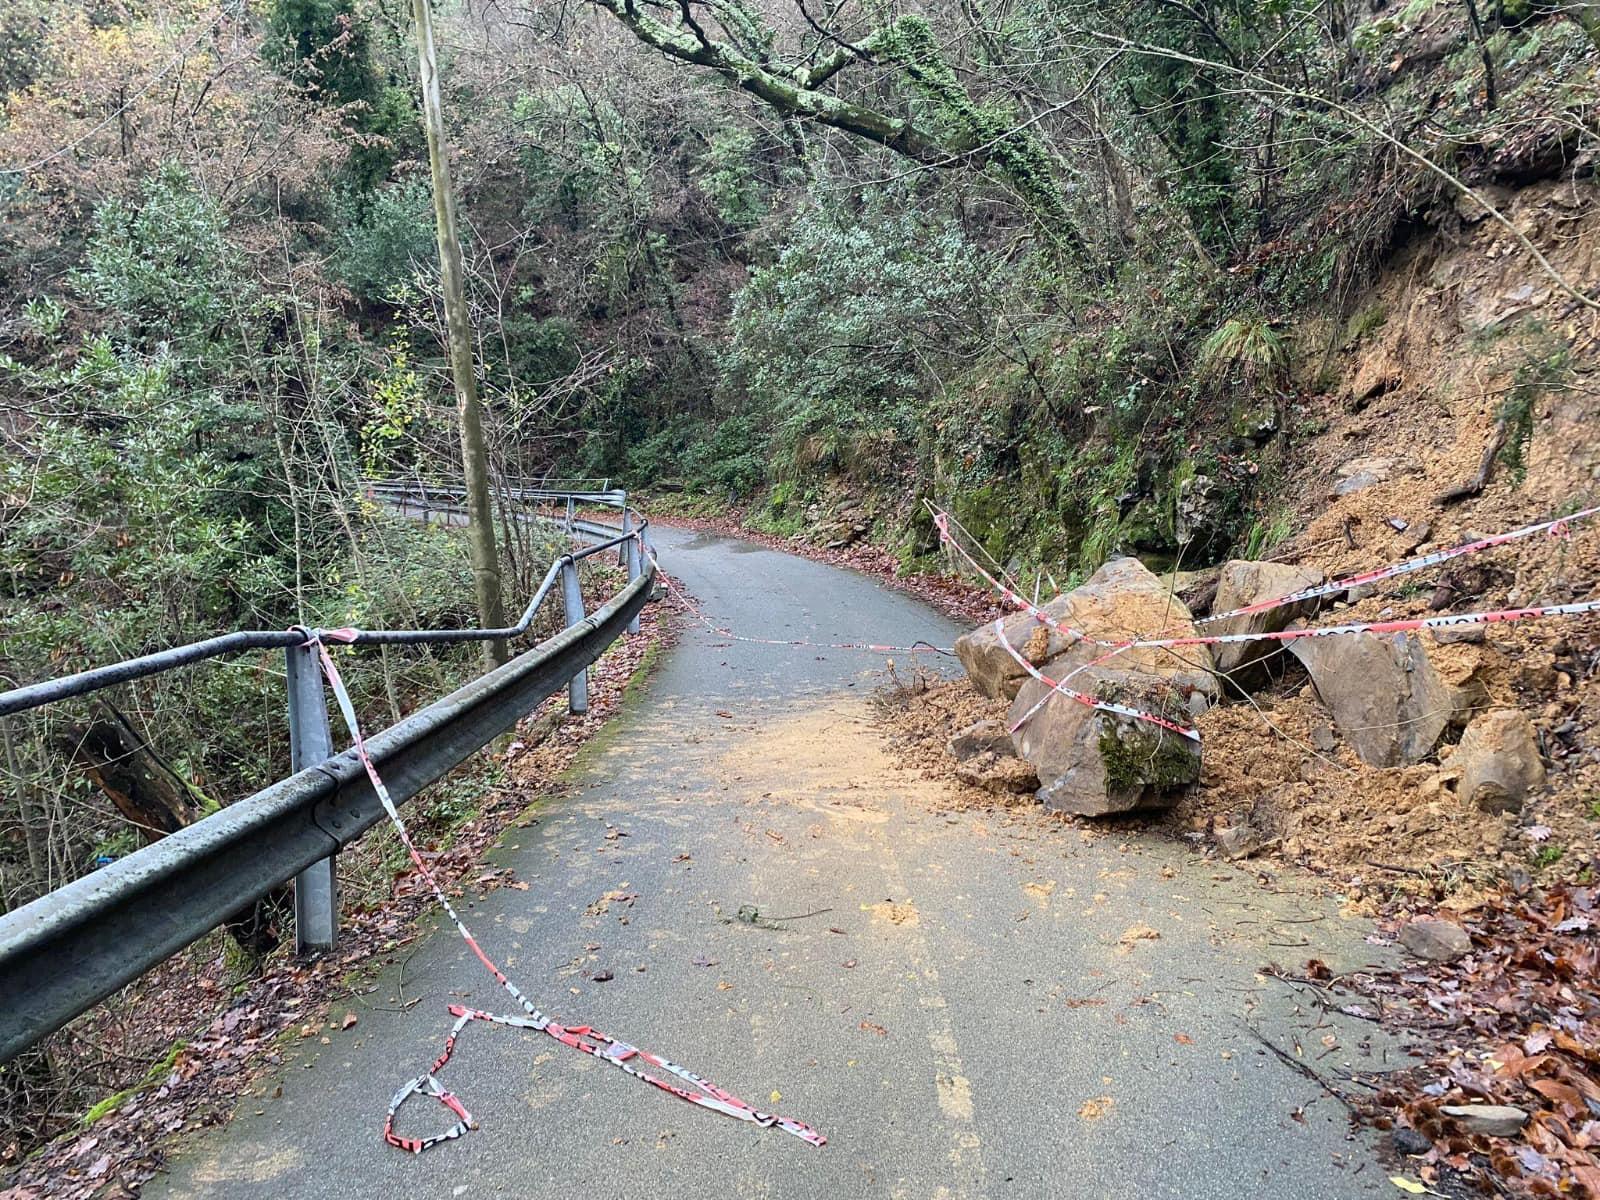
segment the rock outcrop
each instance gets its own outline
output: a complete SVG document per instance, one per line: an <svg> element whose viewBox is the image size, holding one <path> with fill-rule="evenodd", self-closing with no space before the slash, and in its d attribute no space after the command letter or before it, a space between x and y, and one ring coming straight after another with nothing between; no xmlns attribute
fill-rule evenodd
<svg viewBox="0 0 1600 1200"><path fill-rule="evenodd" d="M1306 666L1317 693L1346 740L1365 763L1387 767L1417 762L1432 752L1453 715L1455 697L1434 668L1419 638L1412 634L1378 635L1362 633L1322 638L1309 638L1290 643L1291 652Z"/></svg>
<svg viewBox="0 0 1600 1200"><path fill-rule="evenodd" d="M1325 577L1320 570L1275 563L1233 560L1223 566L1212 606L1214 612L1226 612L1323 584ZM1284 630L1291 622L1315 613L1318 601L1309 600L1211 623L1205 629L1210 634L1270 633ZM1216 670L1241 687L1261 673L1251 669L1269 654L1279 651L1283 643L1266 640L1258 642L1224 644L1213 648Z"/></svg>

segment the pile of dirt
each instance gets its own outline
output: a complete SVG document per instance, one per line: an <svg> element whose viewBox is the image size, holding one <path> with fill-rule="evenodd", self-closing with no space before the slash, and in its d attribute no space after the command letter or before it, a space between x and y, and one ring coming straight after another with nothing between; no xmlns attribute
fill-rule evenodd
<svg viewBox="0 0 1600 1200"><path fill-rule="evenodd" d="M1033 794L999 795L970 785L957 776L958 763L947 748L950 737L984 719L1003 720L1009 707L1007 700L984 697L964 679L950 681L919 674L880 690L873 698L875 715L899 765L916 773L920 779L941 781L949 791L948 806L959 809L985 809L1037 804Z"/></svg>
<svg viewBox="0 0 1600 1200"><path fill-rule="evenodd" d="M1252 700L1214 706L1197 721L1203 744L1203 777L1166 811L1134 815L1105 826L1122 837L1134 826L1215 847L1221 830L1250 831L1246 851L1337 878L1356 908L1375 912L1380 902L1402 894L1466 897L1510 875L1553 879L1585 872L1600 820L1590 802L1600 768L1586 753L1565 771L1552 771L1554 785L1535 795L1522 813L1489 814L1460 801L1450 788L1451 773L1433 760L1393 769L1368 765L1337 737L1327 713L1307 683ZM1005 720L1008 703L980 695L966 679L940 680L919 676L879 693L876 714L900 762L926 779L943 780L956 804L985 808L1034 803L1032 796L1002 798L963 784L947 744L951 736L980 720ZM1490 678L1491 692L1510 685L1502 675ZM1446 673L1451 656L1440 654Z"/></svg>
<svg viewBox="0 0 1600 1200"><path fill-rule="evenodd" d="M1326 711L1308 687L1282 699L1258 698L1256 703L1216 706L1198 720L1204 749L1202 783L1181 797L1167 818L1173 829L1213 836L1219 827L1252 829L1259 839L1262 851L1313 869L1388 882L1397 874L1407 877L1432 870L1465 878L1499 862L1516 819L1510 815L1490 815L1461 804L1445 786L1438 766L1427 762L1392 769L1365 765L1346 744L1335 743Z"/></svg>

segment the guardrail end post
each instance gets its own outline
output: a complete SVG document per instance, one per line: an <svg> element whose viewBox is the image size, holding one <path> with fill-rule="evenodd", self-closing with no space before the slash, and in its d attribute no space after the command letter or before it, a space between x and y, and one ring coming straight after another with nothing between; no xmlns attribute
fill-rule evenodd
<svg viewBox="0 0 1600 1200"><path fill-rule="evenodd" d="M642 532L624 544L625 557L628 581L631 583L639 577L643 570L643 559ZM641 625L640 616L636 614L629 623L627 630L630 634L640 633Z"/></svg>
<svg viewBox="0 0 1600 1200"><path fill-rule="evenodd" d="M569 558L562 565L562 581L566 626L570 628L582 622L586 617L577 564ZM576 715L587 713L588 707L586 667L571 678L569 686L569 713Z"/></svg>
<svg viewBox="0 0 1600 1200"><path fill-rule="evenodd" d="M307 645L286 647L291 769L296 772L326 760L333 755L332 740L316 651ZM297 954L303 957L331 951L337 941L338 917L336 861L332 855L302 870L294 880L295 935Z"/></svg>

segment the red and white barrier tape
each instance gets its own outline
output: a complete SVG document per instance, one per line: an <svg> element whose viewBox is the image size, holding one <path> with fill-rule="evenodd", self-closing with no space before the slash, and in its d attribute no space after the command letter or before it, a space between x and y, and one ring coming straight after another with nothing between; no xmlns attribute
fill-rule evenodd
<svg viewBox="0 0 1600 1200"><path fill-rule="evenodd" d="M1373 570L1345 577L1335 581L1196 620L1195 625L1211 624L1237 616L1253 614L1290 604L1321 597L1423 570L1465 556L1541 533L1547 533L1553 537L1569 537L1571 524L1600 514L1600 505L1565 516L1543 521Z"/></svg>
<svg viewBox="0 0 1600 1200"><path fill-rule="evenodd" d="M1197 732L1176 725L1157 715L1097 700L1066 685L1075 676L1132 649L1165 649L1263 641L1289 642L1302 639L1362 633L1383 634L1554 617L1574 616L1600 612L1600 600L1408 619L1347 623L1331 626L1272 632L1142 638L1114 641L1096 638L1058 621L990 574L950 533L948 514L935 510L934 519L943 543L952 547L980 577L1015 606L1032 615L1036 621L1078 642L1101 647L1107 652L1073 670L1059 682L1049 679L1018 653L1003 634L1003 619L996 622L996 631L1005 650L1034 677L1050 685L1052 692L1105 710L1132 716L1198 739ZM1598 506L1564 517L1533 524L1434 553L1197 620L1195 626L1261 612L1406 574L1542 532L1558 537L1570 536L1569 523L1600 513ZM1049 693L1010 726L1012 733L1028 721L1049 698Z"/></svg>
<svg viewBox="0 0 1600 1200"><path fill-rule="evenodd" d="M404 1084L392 1097L385 1117L383 1135L386 1143L416 1154L442 1142L458 1138L478 1127L460 1100L439 1082L436 1074L450 1061L458 1036L471 1021L480 1021L540 1031L685 1101L761 1127L777 1127L819 1148L827 1141L824 1135L799 1121L758 1110L705 1078L656 1054L618 1040L588 1026L564 1026L550 1019L534 1006L483 951L450 902L412 840L368 752L353 705L325 642L350 641L354 630L312 632L306 644L316 646L322 668L367 775L389 819L418 870L474 955L523 1010L524 1016L497 1015L453 1003L448 1009L457 1019L440 1054L427 1071ZM415 1094L430 1095L457 1118L455 1124L444 1132L420 1138L407 1137L394 1132L397 1111ZM638 1064L655 1068L691 1086L686 1087L643 1071Z"/></svg>
<svg viewBox="0 0 1600 1200"><path fill-rule="evenodd" d="M1285 640L1357 632L1399 632L1405 623L1387 622L1359 623L1269 634L1249 633L1161 638L1142 638L1117 641L1094 638L1082 631L1062 623L991 575L950 533L947 514L937 511L933 517L943 542L953 548L979 576L1015 607L1030 614L1040 623L1074 640L1115 650L1240 643L1269 639ZM1600 506L1561 518L1532 525L1403 562L1195 620L1196 627L1238 616L1248 615L1344 591L1351 588L1418 571L1467 554L1498 546L1542 531L1555 536L1568 536L1570 522L1600 514ZM1581 604L1546 606L1426 618L1418 628L1527 619L1533 617L1575 615L1596 610Z"/></svg>
<svg viewBox="0 0 1600 1200"><path fill-rule="evenodd" d="M1052 694L1059 694L1089 707L1147 722L1176 733L1197 743L1201 740L1198 730L1181 725L1157 714L1111 701L1102 700L1070 688L1062 681L1057 681L1045 675L1019 652L1006 637L1002 618L996 620L994 627L997 638L1010 655L1027 673L1051 689L1033 708L1009 729L1014 732L1024 724Z"/></svg>

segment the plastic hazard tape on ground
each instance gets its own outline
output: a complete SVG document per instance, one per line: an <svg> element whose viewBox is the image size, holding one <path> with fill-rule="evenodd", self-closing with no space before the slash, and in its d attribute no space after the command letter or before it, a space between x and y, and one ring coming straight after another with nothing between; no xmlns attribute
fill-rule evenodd
<svg viewBox="0 0 1600 1200"><path fill-rule="evenodd" d="M542 1014L490 959L459 916L414 844L367 750L354 707L326 644L328 640L349 641L353 630L313 632L306 644L316 646L322 668L364 769L390 821L415 866L473 954L521 1009L523 1015L499 1015L457 1004L448 1007L457 1019L440 1054L425 1072L403 1084L390 1101L382 1132L386 1143L414 1154L464 1135L478 1127L461 1100L438 1080L438 1074L451 1059L459 1036L474 1021L535 1030L620 1069L635 1078L697 1106L759 1126L780 1129L819 1147L827 1138L808 1125L783 1116L762 1112L710 1081L661 1056L583 1025L565 1026ZM400 1108L416 1094L431 1097L455 1117L455 1123L441 1133L412 1138L395 1132L395 1121ZM667 1079L649 1072L647 1067L666 1074Z"/></svg>

